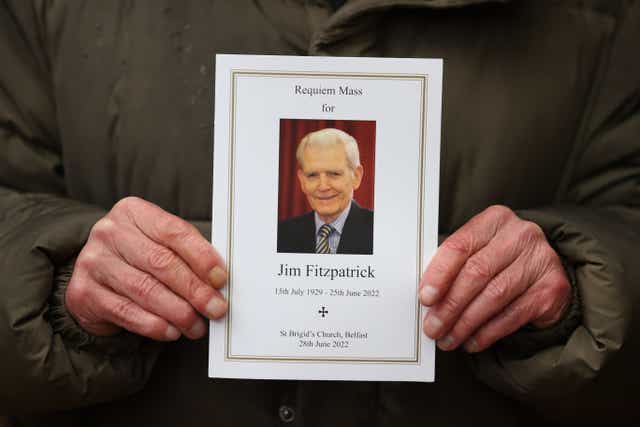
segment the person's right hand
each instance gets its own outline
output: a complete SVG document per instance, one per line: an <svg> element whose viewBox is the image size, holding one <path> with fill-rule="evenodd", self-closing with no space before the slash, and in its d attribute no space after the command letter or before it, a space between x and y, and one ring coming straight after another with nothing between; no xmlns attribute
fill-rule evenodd
<svg viewBox="0 0 640 427"><path fill-rule="evenodd" d="M83 329L96 336L115 335L121 328L160 341L176 340L183 334L193 339L202 337L207 331L206 324L199 314L211 319L219 318L227 312L227 303L218 290L226 283L226 269L220 256L194 226L151 203L138 198L129 197L119 201L108 214L95 224L85 245L77 258L72 276L66 291L65 303L68 310Z"/></svg>

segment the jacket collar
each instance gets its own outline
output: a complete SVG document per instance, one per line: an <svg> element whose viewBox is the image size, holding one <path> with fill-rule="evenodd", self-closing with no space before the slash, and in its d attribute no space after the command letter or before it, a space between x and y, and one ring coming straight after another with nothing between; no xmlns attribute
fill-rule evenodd
<svg viewBox="0 0 640 427"><path fill-rule="evenodd" d="M351 3L387 3L391 5L398 4L407 4L418 5L435 8L440 8L459 7L482 3L499 2L506 2L510 0L405 0L407 1L399 0L390 0L370 1L356 0Z"/></svg>
<svg viewBox="0 0 640 427"><path fill-rule="evenodd" d="M386 9L398 6L421 8L445 9L448 8L462 7L487 3L506 3L511 0L349 0L336 12L334 16L349 15L362 13L379 9Z"/></svg>
<svg viewBox="0 0 640 427"><path fill-rule="evenodd" d="M511 0L349 0L333 14L325 24L323 29L315 34L310 43L310 54L319 54L323 46L330 44L361 30L355 22L365 20L375 12L382 11L396 7L421 8L441 9L452 8L458 8L489 3L506 3Z"/></svg>

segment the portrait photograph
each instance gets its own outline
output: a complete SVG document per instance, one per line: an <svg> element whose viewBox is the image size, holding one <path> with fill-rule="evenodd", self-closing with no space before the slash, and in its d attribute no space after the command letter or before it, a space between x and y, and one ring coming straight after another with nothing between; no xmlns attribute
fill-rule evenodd
<svg viewBox="0 0 640 427"><path fill-rule="evenodd" d="M277 249L278 253L359 254L368 255L373 253L375 150L376 122L360 120L290 119L280 119L279 161L278 222Z"/></svg>

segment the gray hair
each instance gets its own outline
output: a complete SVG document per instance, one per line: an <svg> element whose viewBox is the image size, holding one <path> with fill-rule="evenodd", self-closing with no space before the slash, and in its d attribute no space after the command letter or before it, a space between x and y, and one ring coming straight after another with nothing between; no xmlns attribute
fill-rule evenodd
<svg viewBox="0 0 640 427"><path fill-rule="evenodd" d="M349 134L341 130L333 128L327 128L309 133L303 137L298 146L296 153L296 157L299 165L302 165L302 160L304 151L308 146L333 145L342 144L345 152L349 168L353 171L360 165L360 159L357 141Z"/></svg>

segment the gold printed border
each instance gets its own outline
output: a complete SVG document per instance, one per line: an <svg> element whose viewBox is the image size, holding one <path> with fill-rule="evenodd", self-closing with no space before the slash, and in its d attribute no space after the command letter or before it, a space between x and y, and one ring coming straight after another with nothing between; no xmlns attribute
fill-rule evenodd
<svg viewBox="0 0 640 427"><path fill-rule="evenodd" d="M420 337L421 333L420 304L416 296L416 322L415 327L416 348L415 357L411 358L377 358L325 357L296 357L278 356L234 355L230 354L231 344L231 327L233 316L232 292L233 280L233 242L234 218L233 214L234 196L235 150L235 118L237 103L237 76L256 76L278 78L291 78L295 77L314 78L343 78L373 80L418 80L421 84L420 98L421 114L421 121L419 167L418 202L418 213L417 248L416 295L418 291L421 272L423 271L422 261L423 225L424 204L423 195L425 151L425 144L427 105L428 75L410 74L347 73L326 73L275 71L231 70L231 96L229 168L228 233L227 239L228 295L228 312L226 324L225 360L230 360L288 362L335 362L413 364L419 364L421 359Z"/></svg>

